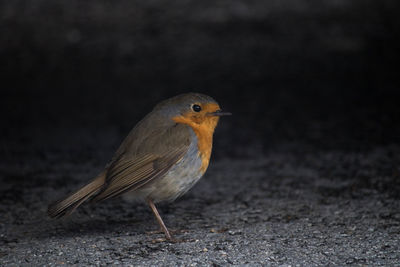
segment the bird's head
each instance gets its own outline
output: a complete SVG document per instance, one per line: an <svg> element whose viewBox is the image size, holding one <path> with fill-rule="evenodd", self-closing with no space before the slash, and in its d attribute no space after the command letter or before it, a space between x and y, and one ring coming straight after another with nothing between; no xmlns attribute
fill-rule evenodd
<svg viewBox="0 0 400 267"><path fill-rule="evenodd" d="M222 111L218 103L212 98L206 95L195 93L187 93L165 100L155 107L158 110L166 115L176 123L182 123L191 126L195 132L200 131L204 131L212 133L217 125L220 116L231 115L231 113Z"/></svg>

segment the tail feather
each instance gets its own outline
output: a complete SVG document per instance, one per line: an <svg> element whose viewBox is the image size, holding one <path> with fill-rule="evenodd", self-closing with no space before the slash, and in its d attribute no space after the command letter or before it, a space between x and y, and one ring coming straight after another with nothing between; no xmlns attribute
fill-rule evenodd
<svg viewBox="0 0 400 267"><path fill-rule="evenodd" d="M64 199L51 204L48 208L48 215L53 218L59 218L70 214L85 201L100 191L105 183L105 172L103 172L92 181L74 193L73 193Z"/></svg>

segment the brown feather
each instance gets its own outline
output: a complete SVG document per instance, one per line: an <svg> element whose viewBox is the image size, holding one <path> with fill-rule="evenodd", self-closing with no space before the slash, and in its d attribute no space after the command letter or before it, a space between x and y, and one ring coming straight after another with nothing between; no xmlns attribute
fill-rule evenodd
<svg viewBox="0 0 400 267"><path fill-rule="evenodd" d="M48 210L48 214L50 217L57 218L67 215L71 213L79 206L89 198L95 194L103 187L105 180L105 172L103 172L92 181L74 193L70 195L66 198L49 205Z"/></svg>
<svg viewBox="0 0 400 267"><path fill-rule="evenodd" d="M114 197L128 191L134 190L139 188L151 181L163 175L175 164L183 157L187 150L186 146L183 145L174 149L163 155L147 155L142 159L136 159L133 165L132 160L126 159L121 159L112 164L107 175L107 184L104 188L92 201L99 201Z"/></svg>

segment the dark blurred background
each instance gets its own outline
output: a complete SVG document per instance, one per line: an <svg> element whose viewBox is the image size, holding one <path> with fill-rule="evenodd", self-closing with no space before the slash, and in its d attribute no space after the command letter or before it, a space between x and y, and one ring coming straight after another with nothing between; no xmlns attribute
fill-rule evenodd
<svg viewBox="0 0 400 267"><path fill-rule="evenodd" d="M398 0L340 0L200 1L136 1L132 0L112 1L31 1L0 1L1 122L1 154L5 159L22 160L28 153L30 157L46 157L48 151L69 150L76 159L97 153L102 160L110 157L110 151L115 149L134 124L159 101L183 92L195 91L212 95L224 109L233 112L234 116L222 120L216 135L214 156L249 157L285 147L301 151L309 149L347 150L366 150L379 146L400 144L399 73L400 21Z"/></svg>

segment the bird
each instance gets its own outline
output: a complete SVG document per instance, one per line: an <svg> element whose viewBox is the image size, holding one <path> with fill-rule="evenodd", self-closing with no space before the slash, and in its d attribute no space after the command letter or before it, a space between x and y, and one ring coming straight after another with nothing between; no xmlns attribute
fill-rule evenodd
<svg viewBox="0 0 400 267"><path fill-rule="evenodd" d="M213 141L213 134L221 116L230 115L232 113L222 111L219 105L212 97L198 93L185 93L167 99L157 104L152 111L136 124L123 141L109 162L97 177L75 192L63 199L49 205L47 213L52 218L60 218L70 214L86 201L95 203L121 195L128 200L137 200L145 202L149 205L162 231L165 235L166 240L173 241L174 239L162 219L155 205L161 202L172 202L184 194L197 183L206 171L209 165Z"/></svg>

